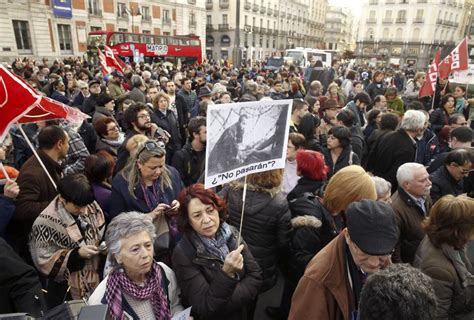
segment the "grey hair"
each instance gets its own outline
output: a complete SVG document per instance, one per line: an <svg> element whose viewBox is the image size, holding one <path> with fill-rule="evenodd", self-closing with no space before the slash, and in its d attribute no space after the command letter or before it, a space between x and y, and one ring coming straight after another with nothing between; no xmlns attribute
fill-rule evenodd
<svg viewBox="0 0 474 320"><path fill-rule="evenodd" d="M421 164L413 162L409 162L402 165L398 168L396 176L397 181L399 186L403 186L403 183L408 182L414 180L415 171L419 169L424 168L425 167Z"/></svg>
<svg viewBox="0 0 474 320"><path fill-rule="evenodd" d="M147 77L150 78L152 74L148 71L146 70L142 72L142 77L145 78Z"/></svg>
<svg viewBox="0 0 474 320"><path fill-rule="evenodd" d="M377 195L377 199L379 199L383 197L388 194L391 190L391 186L392 187L391 183L384 179L380 177L374 176L372 176L372 179L374 182Z"/></svg>
<svg viewBox="0 0 474 320"><path fill-rule="evenodd" d="M135 191L134 190L140 178L140 171L138 167L138 162L143 164L150 160L150 159L154 157L161 158L166 156L166 150L163 148L159 148L155 150L150 151L145 148L146 141L138 144L137 148L137 152L135 157L129 159L126 166L122 171L122 175L128 183L128 190L131 196L136 199ZM163 193L166 188L172 188L171 173L167 166L165 165L160 176L161 180L160 188Z"/></svg>
<svg viewBox="0 0 474 320"><path fill-rule="evenodd" d="M424 128L424 124L426 120L426 116L421 111L415 110L409 110L405 112L401 121L400 128L409 131L414 131L419 130Z"/></svg>
<svg viewBox="0 0 474 320"><path fill-rule="evenodd" d="M430 320L435 318L436 302L436 297L431 278L419 270L407 264L393 264L386 269L380 271L368 277L367 281L363 288L361 293L359 314L361 319L368 320L376 319L393 320L397 319L412 320Z"/></svg>
<svg viewBox="0 0 474 320"><path fill-rule="evenodd" d="M124 212L113 218L107 229L105 239L108 249L108 257L112 267L115 271L121 268L115 257L120 253L121 249L122 240L145 230L153 241L156 237L156 231L152 219L148 215L134 211L129 212Z"/></svg>
<svg viewBox="0 0 474 320"><path fill-rule="evenodd" d="M133 75L131 79L132 86L135 87L139 87L143 85L143 80L140 76L136 75Z"/></svg>

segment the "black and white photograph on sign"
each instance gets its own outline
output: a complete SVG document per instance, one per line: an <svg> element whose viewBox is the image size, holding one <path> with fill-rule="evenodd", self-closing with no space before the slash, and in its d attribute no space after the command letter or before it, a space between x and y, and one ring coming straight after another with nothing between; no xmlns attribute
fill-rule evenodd
<svg viewBox="0 0 474 320"><path fill-rule="evenodd" d="M207 115L208 131L206 170L206 187L219 185L243 177L248 174L284 167L284 160L288 135L288 123L291 109L292 100L280 100L278 101L267 101L251 102L222 105L213 105L208 107Z"/></svg>

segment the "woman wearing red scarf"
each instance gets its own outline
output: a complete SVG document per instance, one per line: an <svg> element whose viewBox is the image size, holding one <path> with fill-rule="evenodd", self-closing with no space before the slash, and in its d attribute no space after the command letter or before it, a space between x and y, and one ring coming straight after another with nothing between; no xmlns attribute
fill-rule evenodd
<svg viewBox="0 0 474 320"><path fill-rule="evenodd" d="M101 304L107 304L113 319L133 319L145 319L168 320L176 313L182 311L179 298L179 288L173 271L163 263L154 261L153 256L153 242L156 235L154 226L151 217L137 212L129 212L121 214L114 218L108 227L106 235L106 241L108 248L108 259L112 269L106 278L101 282L88 301L90 305Z"/></svg>

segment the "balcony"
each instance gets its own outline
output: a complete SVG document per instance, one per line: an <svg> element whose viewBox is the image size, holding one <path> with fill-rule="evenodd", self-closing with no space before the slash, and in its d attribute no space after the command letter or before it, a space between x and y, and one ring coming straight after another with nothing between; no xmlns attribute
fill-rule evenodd
<svg viewBox="0 0 474 320"><path fill-rule="evenodd" d="M396 21L397 24L405 24L407 22L406 18L397 18Z"/></svg>
<svg viewBox="0 0 474 320"><path fill-rule="evenodd" d="M151 23L152 19L151 15L142 15L142 21L145 22Z"/></svg>
<svg viewBox="0 0 474 320"><path fill-rule="evenodd" d="M171 19L168 17L163 17L163 25L171 25Z"/></svg>
<svg viewBox="0 0 474 320"><path fill-rule="evenodd" d="M213 7L213 1L211 0L207 0L205 5L206 9L212 9Z"/></svg>
<svg viewBox="0 0 474 320"><path fill-rule="evenodd" d="M219 2L219 7L222 9L228 9L229 7L229 1L225 1L221 0Z"/></svg>
<svg viewBox="0 0 474 320"><path fill-rule="evenodd" d="M226 31L229 30L229 24L227 23L223 24L219 24L218 26L218 30L222 31Z"/></svg>
<svg viewBox="0 0 474 320"><path fill-rule="evenodd" d="M298 16L297 19L298 22L301 22L302 21L302 17L300 16Z"/></svg>
<svg viewBox="0 0 474 320"><path fill-rule="evenodd" d="M273 35L274 35L278 36L279 34L279 30L273 30Z"/></svg>
<svg viewBox="0 0 474 320"><path fill-rule="evenodd" d="M441 19L437 19L436 23L439 24L443 24L443 20Z"/></svg>
<svg viewBox="0 0 474 320"><path fill-rule="evenodd" d="M413 21L414 24L422 24L424 23L424 19L421 17L416 17Z"/></svg>
<svg viewBox="0 0 474 320"><path fill-rule="evenodd" d="M369 5L378 5L378 0L370 0L369 3Z"/></svg>
<svg viewBox="0 0 474 320"><path fill-rule="evenodd" d="M375 19L370 19L370 18L366 20L366 24L376 24L377 22L377 20Z"/></svg>
<svg viewBox="0 0 474 320"><path fill-rule="evenodd" d="M258 6L255 2L252 7L252 9L254 12L258 12L259 8L259 4Z"/></svg>
<svg viewBox="0 0 474 320"><path fill-rule="evenodd" d="M196 20L190 20L189 22L189 26L191 27L195 27L194 28L198 25L197 24Z"/></svg>
<svg viewBox="0 0 474 320"><path fill-rule="evenodd" d="M270 17L273 13L273 9L269 8L267 9L267 13Z"/></svg>
<svg viewBox="0 0 474 320"><path fill-rule="evenodd" d="M244 9L246 10L250 10L252 5L251 4L249 1L245 1L244 5Z"/></svg>
<svg viewBox="0 0 474 320"><path fill-rule="evenodd" d="M386 18L382 20L382 23L385 24L391 24L393 23L393 19L391 18Z"/></svg>
<svg viewBox="0 0 474 320"><path fill-rule="evenodd" d="M265 14L266 12L266 7L262 6L260 8L260 12L261 14Z"/></svg>
<svg viewBox="0 0 474 320"><path fill-rule="evenodd" d="M267 33L267 29L263 27L261 27L260 30L261 34L266 34Z"/></svg>
<svg viewBox="0 0 474 320"><path fill-rule="evenodd" d="M195 5L196 4L196 0L188 0L188 2L187 0L188 4Z"/></svg>
<svg viewBox="0 0 474 320"><path fill-rule="evenodd" d="M281 11L280 13L280 17L283 18L285 18L286 14L286 12L285 11Z"/></svg>
<svg viewBox="0 0 474 320"><path fill-rule="evenodd" d="M273 14L275 16L273 17L278 17L279 13L279 10L274 10Z"/></svg>
<svg viewBox="0 0 474 320"><path fill-rule="evenodd" d="M395 0L386 0L385 3L386 4L395 4Z"/></svg>
<svg viewBox="0 0 474 320"><path fill-rule="evenodd" d="M214 31L213 25L211 24L206 24L206 30L207 32L211 32Z"/></svg>
<svg viewBox="0 0 474 320"><path fill-rule="evenodd" d="M259 27L253 26L252 28L252 32L255 33L259 33Z"/></svg>

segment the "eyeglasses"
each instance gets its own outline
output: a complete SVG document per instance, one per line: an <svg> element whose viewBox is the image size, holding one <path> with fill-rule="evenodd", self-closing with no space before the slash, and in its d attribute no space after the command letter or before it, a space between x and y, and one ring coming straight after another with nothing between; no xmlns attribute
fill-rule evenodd
<svg viewBox="0 0 474 320"><path fill-rule="evenodd" d="M107 132L113 131L117 131L120 129L116 126L114 126L112 127L108 129L107 128Z"/></svg>
<svg viewBox="0 0 474 320"><path fill-rule="evenodd" d="M150 114L146 113L148 114L145 114L137 116L138 119L150 118Z"/></svg>
<svg viewBox="0 0 474 320"><path fill-rule="evenodd" d="M138 159L141 153L145 150L149 151L150 152L155 152L162 153L164 156L165 152L165 146L164 142L160 141L150 140L146 142L145 142L144 146L141 149L137 154L136 157Z"/></svg>
<svg viewBox="0 0 474 320"><path fill-rule="evenodd" d="M469 124L467 122L463 122L462 123L458 123L456 124L462 126L466 126Z"/></svg>

